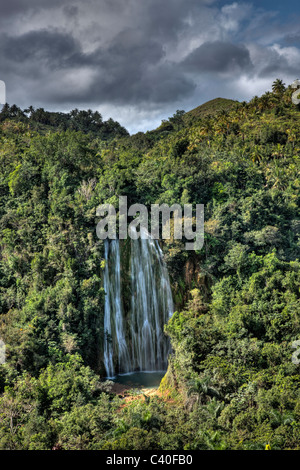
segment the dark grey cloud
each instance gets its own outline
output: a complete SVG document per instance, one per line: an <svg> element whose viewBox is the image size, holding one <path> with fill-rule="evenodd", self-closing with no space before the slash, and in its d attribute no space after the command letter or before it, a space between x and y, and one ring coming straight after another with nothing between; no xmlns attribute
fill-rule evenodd
<svg viewBox="0 0 300 470"><path fill-rule="evenodd" d="M182 31L190 27L190 22L194 16L194 18L200 17L199 16L206 6L215 3L214 1L184 0L143 0L144 7L142 11L142 19L144 31L148 34L166 40L177 38Z"/></svg>
<svg viewBox="0 0 300 470"><path fill-rule="evenodd" d="M144 66L146 59L140 63L130 64L121 70L117 64L115 71L120 73L115 73L111 76L109 75L103 80L97 80L90 88L87 96L83 96L84 101L87 97L91 100L98 99L102 101L118 104L154 103L158 104L171 102L190 95L194 90L196 86L193 81L180 72L174 64L170 63L164 63L158 66L148 69L147 65Z"/></svg>
<svg viewBox="0 0 300 470"><path fill-rule="evenodd" d="M118 113L131 107L144 116L149 109L158 115L164 108L168 117L171 108L186 109L197 106L207 99L213 98L216 88L218 94L237 99L246 99L259 92L256 79L264 92L267 84L280 76L286 81L299 75L295 70L300 60L300 51L295 46L299 33L299 24L295 21L289 24L273 11L263 8L263 2L240 2L219 0L59 0L4 0L1 5L0 28L0 78L6 82L8 101L23 107L30 105L64 110L76 107L90 107L99 110L103 105Z"/></svg>
<svg viewBox="0 0 300 470"><path fill-rule="evenodd" d="M72 5L73 4L68 4L63 7L63 12L67 17L71 18L75 17L79 14L79 10L78 6Z"/></svg>
<svg viewBox="0 0 300 470"><path fill-rule="evenodd" d="M243 45L235 44L219 41L213 42L206 42L196 49L184 60L182 64L187 71L196 72L226 72L230 71L234 72L237 68L245 71L250 69L254 66L251 61L249 50Z"/></svg>
<svg viewBox="0 0 300 470"><path fill-rule="evenodd" d="M3 61L4 59L7 63L23 65L25 63L33 66L37 61L39 64L48 63L49 67L58 66L63 66L65 62L69 60L72 56L77 54L80 47L79 43L70 35L60 31L52 30L38 30L31 31L22 35L11 37L6 34L1 35L0 40L0 54Z"/></svg>
<svg viewBox="0 0 300 470"><path fill-rule="evenodd" d="M291 34L287 34L287 35L283 37L283 41L288 45L295 44L300 45L300 30L296 31Z"/></svg>
<svg viewBox="0 0 300 470"><path fill-rule="evenodd" d="M72 2L62 1L51 6L53 11L47 14L48 2L34 0L27 2L20 0L12 0L4 13L16 18L23 14L28 18L26 25L34 29L22 33L12 28L0 37L0 68L1 76L8 84L9 88L19 80L28 100L54 104L104 103L133 104L148 102L160 103L178 99L191 94L195 88L194 82L174 63L165 57L165 49L167 44L176 42L182 30L187 27L186 19L194 10L212 2L195 0L166 0L162 2L155 0L104 0L100 1L88 0L85 5L91 12L84 11L82 2ZM61 11L61 24L55 29L50 25L39 28L38 19L44 21L46 15L50 19L56 5ZM78 21L78 28L70 30L63 21L63 17ZM59 79L64 74L73 75L73 85L68 85L67 75L59 87ZM82 83L84 73L88 78L86 85L76 86L76 75ZM93 44L90 37L97 37ZM85 47L88 42L92 47ZM40 86L36 83L40 78ZM52 85L56 81L57 87Z"/></svg>
<svg viewBox="0 0 300 470"><path fill-rule="evenodd" d="M297 77L299 74L299 62L300 56L293 61L290 57L287 57L283 54L273 49L269 49L265 54L265 63L259 71L258 76L260 77L281 76L282 74L289 75Z"/></svg>
<svg viewBox="0 0 300 470"><path fill-rule="evenodd" d="M191 79L187 78L183 72L177 70L176 64L164 61L164 53L162 45L154 39L145 38L140 30L127 29L118 34L107 47L99 47L91 52L84 52L79 41L70 34L54 30L31 31L16 37L10 37L4 34L0 39L0 50L1 64L5 67L2 76L7 83L11 83L12 76L20 72L20 81L29 98L37 97L47 102L72 105L82 103L108 102L120 104L132 104L142 102L167 102L189 94L193 91L195 86ZM70 86L64 87L59 86L59 79L66 71L73 76L76 83L76 76L83 67L90 72L91 78L85 87ZM31 77L35 82L39 77L40 85L32 85ZM53 86L54 81L58 82L57 87Z"/></svg>
<svg viewBox="0 0 300 470"><path fill-rule="evenodd" d="M59 6L63 3L69 4L68 0L63 1L59 0L50 0L52 1L44 0L13 0L5 1L5 0L1 2L1 10L0 21L3 20L7 21L8 19L13 18L17 16L23 16L33 11L47 10L55 8Z"/></svg>

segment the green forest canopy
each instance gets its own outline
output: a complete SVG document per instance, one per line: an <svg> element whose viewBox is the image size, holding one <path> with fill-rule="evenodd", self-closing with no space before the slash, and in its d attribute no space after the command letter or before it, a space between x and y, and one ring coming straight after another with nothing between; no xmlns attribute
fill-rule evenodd
<svg viewBox="0 0 300 470"><path fill-rule="evenodd" d="M266 449L300 449L299 366L293 345L299 338L299 193L300 109L291 102L292 87L274 81L273 90L246 102L217 99L187 113L179 110L155 130L130 136L124 128L112 120L104 122L98 112L75 110L67 114L30 108L23 111L16 106L5 105L0 115L0 219L1 241L0 277L0 336L6 344L6 362L0 366L0 449L164 449ZM109 383L102 382L99 361L103 339L102 241L96 238L96 207L103 202L115 203L119 195L127 195L130 203L205 204L205 244L199 252L186 252L178 241L165 241L163 248L171 279L176 311L166 327L174 351L158 394L150 399L139 399L124 407L120 398L111 392Z"/></svg>

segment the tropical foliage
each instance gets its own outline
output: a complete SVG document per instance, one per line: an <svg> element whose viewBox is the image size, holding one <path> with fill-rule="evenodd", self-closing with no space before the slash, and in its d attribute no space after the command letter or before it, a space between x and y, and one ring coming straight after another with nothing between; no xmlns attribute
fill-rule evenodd
<svg viewBox="0 0 300 470"><path fill-rule="evenodd" d="M300 449L299 361L292 359L294 342L300 338L299 315L299 176L300 130L299 108L291 102L292 89L276 79L270 92L241 103L217 99L187 114L179 110L156 130L130 136L126 130L112 120L103 123L100 113L74 110L68 115L6 105L0 114L0 214L1 246L0 273L0 335L6 346L6 362L0 366L0 448L5 449L214 449ZM102 273L103 245L96 235L96 207L103 202L116 203L119 195L127 195L130 203L205 204L205 244L199 252L184 251L182 241L166 240L163 247L171 278L176 311L165 329L171 340L173 349L168 370L155 397L136 398L127 403L112 393L110 384L102 381L101 353L103 345L103 302Z"/></svg>

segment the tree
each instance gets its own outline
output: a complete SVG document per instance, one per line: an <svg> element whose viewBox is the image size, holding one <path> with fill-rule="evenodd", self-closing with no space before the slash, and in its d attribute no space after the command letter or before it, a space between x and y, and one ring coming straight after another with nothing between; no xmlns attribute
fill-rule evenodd
<svg viewBox="0 0 300 470"><path fill-rule="evenodd" d="M277 79L273 82L272 86L272 90L275 95L282 96L286 88L285 89L285 85L281 79Z"/></svg>
<svg viewBox="0 0 300 470"><path fill-rule="evenodd" d="M185 111L183 110L177 110L172 117L169 118L169 121L177 127L178 130L180 126L183 125L183 117L185 113Z"/></svg>
<svg viewBox="0 0 300 470"><path fill-rule="evenodd" d="M204 401L206 401L208 397L213 398L213 397L217 398L221 398L220 397L219 393L215 387L211 385L211 381L210 377L205 377L201 378L199 377L195 377L188 382L188 393L187 391L188 396L194 396L196 397L196 401L201 403L201 401L204 397Z"/></svg>

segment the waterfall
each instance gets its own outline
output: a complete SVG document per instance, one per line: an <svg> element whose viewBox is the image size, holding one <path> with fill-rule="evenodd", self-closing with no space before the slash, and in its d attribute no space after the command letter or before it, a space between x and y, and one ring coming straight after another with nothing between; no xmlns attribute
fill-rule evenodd
<svg viewBox="0 0 300 470"><path fill-rule="evenodd" d="M105 334L104 347L104 363L108 377L112 377L115 375L114 358L117 354L119 370L125 372L129 372L131 367L131 363L125 336L124 314L123 314L121 290L121 274L120 263L119 240L112 240L111 242L105 241L105 260L104 287L106 294L105 298L104 319L104 330Z"/></svg>
<svg viewBox="0 0 300 470"><path fill-rule="evenodd" d="M144 237L137 240L131 240L131 287L132 291L131 300L131 337L132 341L131 348L132 366L134 370L161 370L165 368L167 364L167 357L169 350L169 344L163 330L164 326L167 322L173 312L173 306L171 290L168 275L167 269L163 261L162 253L157 240L153 240L144 230L142 233Z"/></svg>
<svg viewBox="0 0 300 470"><path fill-rule="evenodd" d="M137 371L151 371L166 370L170 346L169 341L164 332L164 326L173 313L173 302L168 273L159 244L144 231L142 237L138 239L131 239L130 262L129 270L131 287L130 307L126 313L122 305L121 269L120 260L120 249L119 240L105 241L105 256L104 287L106 294L104 316L104 329L105 333L104 350L104 364L108 377L113 377L117 371L123 373Z"/></svg>

